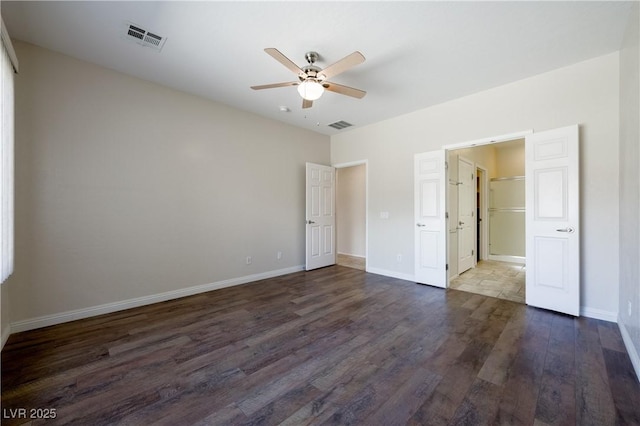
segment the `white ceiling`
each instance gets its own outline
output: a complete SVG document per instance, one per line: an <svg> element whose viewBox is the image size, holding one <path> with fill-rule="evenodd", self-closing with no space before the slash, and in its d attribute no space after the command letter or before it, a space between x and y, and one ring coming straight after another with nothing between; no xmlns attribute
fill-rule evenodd
<svg viewBox="0 0 640 426"><path fill-rule="evenodd" d="M359 126L383 120L476 92L619 50L630 9L631 2L266 2L94 2L15 2L2 0L2 17L12 37L128 74L201 96L243 110L329 135L349 130L334 130L326 125L341 119ZM365 62L330 80L367 91L367 95L360 100L328 92L309 109L301 110L301 100L294 87L254 91L248 86L296 80L296 76L264 52L265 47L275 47L299 65L305 65L304 53L313 49L320 54L319 66L323 68L358 49L367 58ZM162 51L158 52L124 40L121 36L124 21L129 21L167 38ZM279 106L289 106L291 112L279 112Z"/></svg>

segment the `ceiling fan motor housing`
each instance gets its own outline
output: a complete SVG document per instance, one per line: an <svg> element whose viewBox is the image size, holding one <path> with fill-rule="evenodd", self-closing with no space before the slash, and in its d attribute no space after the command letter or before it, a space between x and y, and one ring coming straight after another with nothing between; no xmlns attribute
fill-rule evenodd
<svg viewBox="0 0 640 426"><path fill-rule="evenodd" d="M299 78L301 82L307 80L321 81L324 80L325 76L321 74L322 69L314 65L317 60L318 60L319 56L317 52L311 51L305 53L305 58L309 65L303 67L302 70L304 74L300 74Z"/></svg>
<svg viewBox="0 0 640 426"><path fill-rule="evenodd" d="M324 80L324 75L320 73L322 70L318 67L313 65L309 65L302 68L303 74L298 75L301 82L308 79L319 80Z"/></svg>

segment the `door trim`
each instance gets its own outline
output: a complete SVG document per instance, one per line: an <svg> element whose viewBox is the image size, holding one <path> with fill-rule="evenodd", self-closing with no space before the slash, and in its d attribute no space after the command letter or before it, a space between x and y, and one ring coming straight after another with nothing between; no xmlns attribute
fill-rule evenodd
<svg viewBox="0 0 640 426"><path fill-rule="evenodd" d="M482 215L479 219L477 216L476 220L482 219L480 227L480 236L481 244L480 251L478 255L479 260L487 260L489 255L488 242L488 169L484 166L476 163L476 176L478 169L482 171L482 178L480 182L481 190L480 203L477 207L481 212Z"/></svg>
<svg viewBox="0 0 640 426"><path fill-rule="evenodd" d="M442 146L442 149L449 151L464 148L469 148L479 146L486 145L508 141L516 139L522 139L529 135L534 133L533 129L523 131L491 137L487 137L475 140L468 141L464 142L445 145Z"/></svg>
<svg viewBox="0 0 640 426"><path fill-rule="evenodd" d="M458 143L442 145L441 149L445 150L448 159L448 152L460 149L476 147L486 145L497 144L517 139L524 139L529 135L534 134L534 129L530 129L507 134L487 137ZM484 183L484 203L485 201L483 227L484 236L483 247L484 255L481 255L482 260L490 259L488 223L488 197L489 189L488 185L489 179L487 168L483 165L479 166L476 163L476 168L481 168L485 174ZM458 274L448 274L453 271L447 271L447 288L451 279L455 278ZM449 200L450 194L449 185L447 185L445 191L447 200ZM449 263L449 257L446 262ZM449 256L448 251L446 256ZM447 233L449 232L447 228Z"/></svg>

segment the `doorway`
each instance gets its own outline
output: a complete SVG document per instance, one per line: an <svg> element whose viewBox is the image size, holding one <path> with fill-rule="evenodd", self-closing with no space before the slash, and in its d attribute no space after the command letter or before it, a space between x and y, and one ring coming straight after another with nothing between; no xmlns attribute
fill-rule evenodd
<svg viewBox="0 0 640 426"><path fill-rule="evenodd" d="M336 166L336 207L337 251L336 264L366 271L367 241L367 170L366 161Z"/></svg>
<svg viewBox="0 0 640 426"><path fill-rule="evenodd" d="M580 314L580 230L579 125L569 126L537 132L531 131L445 146L438 150L414 154L414 233L415 255L414 279L418 283L447 288L454 272L449 264L454 258L447 252L453 224L457 218L449 215L447 201L451 199L446 182L452 176L448 170L447 155L453 150L493 144L525 137L525 206L526 293L525 298L528 305L576 316Z"/></svg>
<svg viewBox="0 0 640 426"><path fill-rule="evenodd" d="M449 231L450 243L449 257L450 265L449 284L450 288L525 303L525 202L524 197L525 151L524 138L485 145L451 150L447 151L449 167L449 193L448 202L451 224Z"/></svg>

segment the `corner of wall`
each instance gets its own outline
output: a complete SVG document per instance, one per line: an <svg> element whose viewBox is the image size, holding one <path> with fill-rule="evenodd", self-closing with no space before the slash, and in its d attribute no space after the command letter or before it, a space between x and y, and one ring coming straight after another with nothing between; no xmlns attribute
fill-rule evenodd
<svg viewBox="0 0 640 426"><path fill-rule="evenodd" d="M0 351L2 350L11 333L11 326L9 312L8 283L4 283L0 285Z"/></svg>
<svg viewBox="0 0 640 426"><path fill-rule="evenodd" d="M0 339L0 351L2 351L11 333L11 329L10 325L3 325Z"/></svg>
<svg viewBox="0 0 640 426"><path fill-rule="evenodd" d="M629 355L632 364L636 374L636 378L640 381L640 354L636 350L631 336L624 322L619 317L618 324L623 341Z"/></svg>
<svg viewBox="0 0 640 426"><path fill-rule="evenodd" d="M620 146L619 155L619 212L620 216L619 261L619 310L618 323L623 340L639 381L640 381L640 266L637 261L640 251L640 227L637 222L640 215L640 173L636 165L640 159L640 151L638 147L640 137L640 3L634 2L630 12L619 56L620 71L619 86L619 142Z"/></svg>

